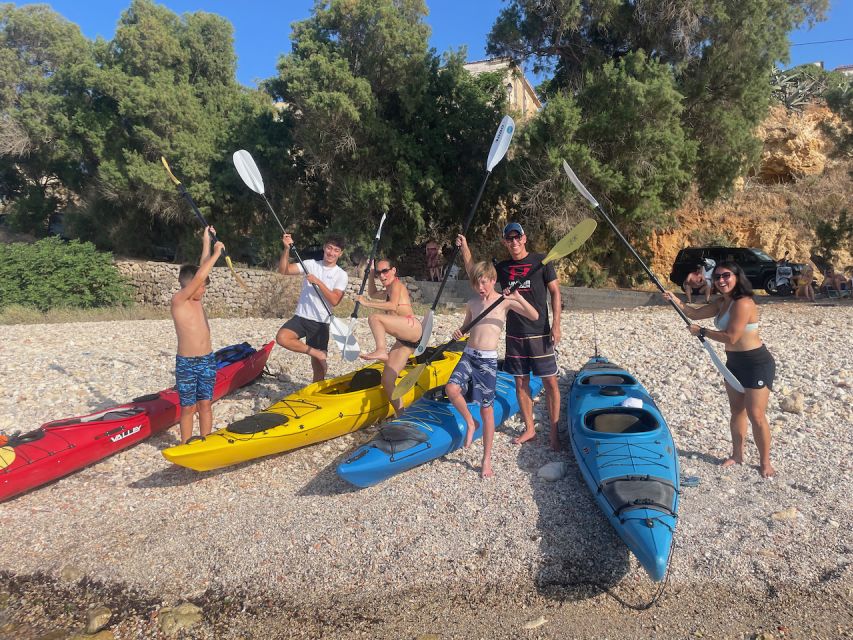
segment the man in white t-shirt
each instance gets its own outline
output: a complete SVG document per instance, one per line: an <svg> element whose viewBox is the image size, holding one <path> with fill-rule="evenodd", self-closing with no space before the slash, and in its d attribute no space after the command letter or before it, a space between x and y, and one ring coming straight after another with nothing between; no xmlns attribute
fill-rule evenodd
<svg viewBox="0 0 853 640"><path fill-rule="evenodd" d="M348 275L336 264L344 248L344 240L337 236L330 236L325 240L323 248L324 254L321 262L310 259L303 261L307 272L297 304L295 315L279 329L276 338L278 344L291 351L308 354L311 358L314 383L323 380L327 369L326 363L329 337L330 309L338 305L342 299L348 283ZM285 275L304 275L303 270L299 263L290 263L290 253L293 242L290 234L285 233L282 237L284 249L279 262L278 272ZM323 296L323 300L318 296L317 288ZM300 342L305 337L305 343Z"/></svg>

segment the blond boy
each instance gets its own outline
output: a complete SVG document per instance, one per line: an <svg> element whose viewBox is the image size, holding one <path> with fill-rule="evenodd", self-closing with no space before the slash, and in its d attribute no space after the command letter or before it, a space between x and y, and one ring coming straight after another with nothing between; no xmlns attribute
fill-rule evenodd
<svg viewBox="0 0 853 640"><path fill-rule="evenodd" d="M186 443L192 435L194 416L197 411L199 418L200 434L204 436L211 433L213 416L211 406L216 375L216 363L212 348L209 323L201 301L209 281L209 274L224 248L222 242L216 242L211 255L210 238L215 232L212 227L207 227L203 234L203 247L201 265L183 265L179 272L180 290L175 293L171 301L171 313L174 323L178 342L176 360L176 388L179 394L181 407L180 420L180 435L182 443Z"/></svg>
<svg viewBox="0 0 853 640"><path fill-rule="evenodd" d="M483 424L483 437L484 449L481 476L485 478L493 475L491 464L491 452L495 429L493 405L497 380L497 346L506 321L507 312L512 311L531 320L538 319L538 311L515 290L504 297L504 301L489 312L486 316L470 329L470 335L462 356L451 375L445 390L450 401L466 421L467 427L465 447L469 447L478 426L466 405L465 394L468 388L472 386L472 401L480 405ZM463 328L502 296L495 291L497 276L494 266L484 262L477 262L470 271L470 282L476 295L467 302ZM454 339L460 339L463 334L460 328L453 333Z"/></svg>

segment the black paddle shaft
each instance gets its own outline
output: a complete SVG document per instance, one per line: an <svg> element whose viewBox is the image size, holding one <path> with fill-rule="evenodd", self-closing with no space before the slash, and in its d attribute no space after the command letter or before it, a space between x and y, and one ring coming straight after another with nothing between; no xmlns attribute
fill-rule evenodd
<svg viewBox="0 0 853 640"><path fill-rule="evenodd" d="M463 335L468 333L473 327L482 320L494 309L506 299L506 295L502 295L475 318L473 319L460 330ZM426 364L430 363L447 349L454 341L450 341L436 348L436 349L425 362ZM541 262L526 275L528 279L544 268L547 263ZM508 295L516 291L524 281L520 280L511 286L507 294Z"/></svg>
<svg viewBox="0 0 853 640"><path fill-rule="evenodd" d="M207 228L210 226L200 211L197 207L188 191L183 184L179 182L178 186L180 194L186 199L197 217L204 227ZM219 241L215 233L210 233L214 244ZM229 256L223 247L222 255L226 258Z"/></svg>
<svg viewBox="0 0 853 640"><path fill-rule="evenodd" d="M376 256L380 239L382 221L380 221L380 228L374 239L369 259L366 266L363 278L358 294L359 296L363 295L365 289L370 275L370 268ZM361 304L360 300L356 300L351 318L355 319L358 315L358 311Z"/></svg>
<svg viewBox="0 0 853 640"><path fill-rule="evenodd" d="M628 241L604 211L600 205L596 205L596 209L609 225L615 233L637 260L656 286L662 293L666 293L665 289L657 278ZM686 323L688 325L692 324L691 320L688 318L681 308L676 305L674 301L670 299L668 301ZM700 341L703 341L703 338L699 337Z"/></svg>
<svg viewBox="0 0 853 640"><path fill-rule="evenodd" d="M485 189L486 184L492 171L487 171L473 205L463 226L462 235L466 235L474 216ZM446 283L450 272L450 267L455 263L461 248L454 243L454 248L453 253L439 287L437 294L431 307L432 311L436 309Z"/></svg>

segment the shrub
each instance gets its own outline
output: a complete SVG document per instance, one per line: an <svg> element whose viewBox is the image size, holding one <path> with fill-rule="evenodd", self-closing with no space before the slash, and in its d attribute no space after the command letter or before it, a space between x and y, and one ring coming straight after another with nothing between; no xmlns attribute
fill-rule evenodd
<svg viewBox="0 0 853 640"><path fill-rule="evenodd" d="M55 237L49 237L32 244L18 243L0 245L0 308L16 304L35 308L44 311L54 308L68 307L89 308L128 304L131 298L128 286L112 263L111 254L98 252L92 243L75 241L66 243Z"/></svg>

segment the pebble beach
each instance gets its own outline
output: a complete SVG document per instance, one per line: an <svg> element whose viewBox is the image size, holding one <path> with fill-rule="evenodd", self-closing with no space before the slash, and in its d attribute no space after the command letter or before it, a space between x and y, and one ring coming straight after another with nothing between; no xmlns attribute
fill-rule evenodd
<svg viewBox="0 0 853 640"><path fill-rule="evenodd" d="M571 452L549 449L543 397L535 404L538 438L520 447L510 442L522 429L517 417L498 429L493 456L494 479L479 479L480 443L364 490L339 480L334 469L350 451L374 437L375 427L302 449L203 474L169 464L159 451L178 443L177 427L58 481L0 504L0 638L64 638L83 633L91 608L105 605L112 613L106 632L113 638L620 638L853 638L853 462L853 304L778 303L761 305L761 335L777 362L777 378L768 409L776 478L761 479L750 435L746 464L723 470L719 465L730 454L729 410L719 373L672 309L660 307L594 312L564 311L558 357L564 405L575 372L597 350L636 375L653 396L673 432L683 476L698 476L699 485L683 488L668 582L653 607L639 611L658 591L595 506ZM175 337L171 320L0 326L0 433L26 432L50 420L94 412L174 384ZM311 382L308 359L276 347L268 365L270 374L214 404L215 429L254 413ZM257 347L274 338L279 319L211 319L214 347L246 341ZM463 319L461 313L436 317L434 339L446 340ZM161 620L184 605L195 622L170 627ZM330 376L361 367L330 351ZM561 463L559 480L543 480L538 470L552 462ZM356 332L364 351L373 345L365 321Z"/></svg>

